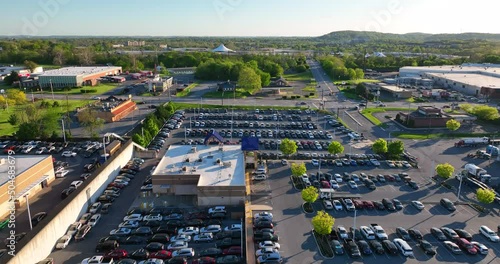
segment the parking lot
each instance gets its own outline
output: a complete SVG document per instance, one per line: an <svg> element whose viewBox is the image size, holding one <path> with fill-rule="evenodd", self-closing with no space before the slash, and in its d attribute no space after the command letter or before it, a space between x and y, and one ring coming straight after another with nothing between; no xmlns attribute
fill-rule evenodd
<svg viewBox="0 0 500 264"><path fill-rule="evenodd" d="M423 262L435 263L439 262L462 263L497 263L500 252L500 245L489 241L478 232L480 225L486 225L496 231L498 214L494 213L486 214L478 212L468 205L457 205L456 212L450 212L438 203L443 196L457 202L457 194L436 184L418 169L390 169L382 165L380 168L344 167L328 169L321 168L322 173L341 173L346 172L359 174L363 172L371 174L389 174L405 172L418 183L419 189L415 190L402 182L388 182L384 183L376 182L377 190L369 190L363 184L359 184L357 189L350 188L345 182L340 183L337 192L343 195L360 196L359 200L380 201L384 198L399 199L403 204L403 209L395 212L373 209L357 209L355 213L346 211L327 210L335 219L335 226L353 227L368 226L373 223L377 223L383 227L391 240L396 238L396 227L415 228L424 233L424 239L428 241L436 248L437 254L433 257L427 256L416 245L416 241L410 241L415 257L408 259L400 254L394 255L387 254L363 256L359 259L352 259L346 255L334 256L334 261L348 262L382 263L387 261L412 263ZM284 166L278 162L269 164L270 172L270 178L264 182L259 182L257 186L266 186L270 192L264 196L255 196L252 203L272 205L277 224L275 228L283 241L296 241L300 243L286 243L281 248L281 254L288 263L328 263L332 261L321 256L311 234L311 219L314 214L308 215L304 214L301 207L302 201L299 191L294 189L291 183L289 165ZM430 233L430 228L444 226L456 229L464 229L473 235L473 240L485 244L489 249L489 255L469 255L465 253L456 256L443 246L443 242L436 240ZM420 200L426 207L420 212L410 204L412 200ZM314 205L315 210L326 210L319 199ZM308 174L317 172L319 168L308 164Z"/></svg>

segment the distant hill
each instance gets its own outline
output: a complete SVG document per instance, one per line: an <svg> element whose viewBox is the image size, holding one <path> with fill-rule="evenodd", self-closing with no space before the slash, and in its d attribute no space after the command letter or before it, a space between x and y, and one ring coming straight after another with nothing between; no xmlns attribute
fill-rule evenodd
<svg viewBox="0 0 500 264"><path fill-rule="evenodd" d="M316 38L322 41L330 41L338 43L359 43L375 41L387 41L410 42L424 42L447 41L479 40L496 41L500 41L500 34L476 33L446 34L411 33L401 34L384 33L364 31L335 31Z"/></svg>

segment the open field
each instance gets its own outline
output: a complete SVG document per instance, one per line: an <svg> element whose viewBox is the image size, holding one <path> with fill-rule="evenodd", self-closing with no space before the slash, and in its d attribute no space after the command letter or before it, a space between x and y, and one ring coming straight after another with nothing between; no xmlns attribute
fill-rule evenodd
<svg viewBox="0 0 500 264"><path fill-rule="evenodd" d="M313 77L313 76L310 70L307 70L307 71L300 73L283 74L283 78L284 78L288 81L299 81L310 82Z"/></svg>
<svg viewBox="0 0 500 264"><path fill-rule="evenodd" d="M224 92L218 91L214 91L208 92L203 95L204 98L222 98L226 99L241 98L245 98L249 96L251 96L251 94L243 89L236 89L236 91L234 92L230 91Z"/></svg>
<svg viewBox="0 0 500 264"><path fill-rule="evenodd" d="M94 95L98 95L103 94L118 87L121 84L110 84L106 83L108 84L102 84L95 86L89 86L74 88L68 91L57 90L54 90L54 94L64 94L73 95L77 94L79 95L83 94ZM97 90L96 92L86 93L82 93L81 91L82 89L87 90ZM46 88L43 92L45 94L51 94L50 88Z"/></svg>

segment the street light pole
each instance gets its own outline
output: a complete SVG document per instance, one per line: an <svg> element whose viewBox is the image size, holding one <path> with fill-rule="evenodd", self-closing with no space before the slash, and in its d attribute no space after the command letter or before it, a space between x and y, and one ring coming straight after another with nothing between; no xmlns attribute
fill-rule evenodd
<svg viewBox="0 0 500 264"><path fill-rule="evenodd" d="M355 208L354 212L353 227L353 237L355 237L356 223L357 211Z"/></svg>
<svg viewBox="0 0 500 264"><path fill-rule="evenodd" d="M462 184L464 175L460 175L460 181L457 194L457 202L460 201L460 196Z"/></svg>
<svg viewBox="0 0 500 264"><path fill-rule="evenodd" d="M29 194L30 193L24 195L24 196L26 200L27 208L28 215L29 219L30 230L34 229L33 228L31 219L31 215L29 203Z"/></svg>
<svg viewBox="0 0 500 264"><path fill-rule="evenodd" d="M65 128L64 123L64 119L61 119L62 127L63 137L64 143L66 143Z"/></svg>

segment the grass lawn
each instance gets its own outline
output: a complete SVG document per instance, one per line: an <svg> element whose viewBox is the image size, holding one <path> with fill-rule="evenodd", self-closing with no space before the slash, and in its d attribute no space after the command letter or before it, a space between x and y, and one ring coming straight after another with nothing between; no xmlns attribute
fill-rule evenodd
<svg viewBox="0 0 500 264"><path fill-rule="evenodd" d="M299 73L283 74L283 78L288 81L299 81L310 82L313 77L313 76L310 70L306 70L305 72Z"/></svg>
<svg viewBox="0 0 500 264"><path fill-rule="evenodd" d="M343 93L344 96L350 99L356 100L360 100L364 98L362 98L356 94L354 89L346 88L347 87L342 87L338 86L339 90Z"/></svg>
<svg viewBox="0 0 500 264"><path fill-rule="evenodd" d="M451 133L453 132L447 133L436 133L428 134L414 133L398 132L394 132L391 134L395 137L403 139L415 139L419 140L424 139L450 138L476 137L499 137L500 133Z"/></svg>
<svg viewBox="0 0 500 264"><path fill-rule="evenodd" d="M235 92L229 91L224 92L218 91L214 91L206 93L203 96L203 98L218 98L231 99L235 97L238 98L245 98L249 96L251 96L251 94L243 89L236 89L236 91Z"/></svg>
<svg viewBox="0 0 500 264"><path fill-rule="evenodd" d="M360 83L376 83L380 82L379 80L369 79L359 79L357 80L352 80L338 81L334 81L334 84L337 85L342 85L343 82L348 85L356 85Z"/></svg>
<svg viewBox="0 0 500 264"><path fill-rule="evenodd" d="M384 123L374 116L373 117L373 113L383 113L389 111L408 111L408 108L386 108L381 107L377 108L367 108L362 110L361 113L364 116L371 122L375 125L384 127L385 125ZM416 108L410 108L410 112L416 110Z"/></svg>
<svg viewBox="0 0 500 264"><path fill-rule="evenodd" d="M77 94L79 95L83 94L94 95L98 95L103 94L118 87L121 84L101 84L96 86L90 87L92 86L87 86L76 88L72 88L71 90L67 91L58 90L54 90L54 94L64 94L73 95ZM90 93L82 93L81 91L82 89L89 90L97 90L96 92ZM47 88L43 90L44 95L45 94L51 94L50 88Z"/></svg>
<svg viewBox="0 0 500 264"><path fill-rule="evenodd" d="M189 95L191 91L191 89L195 88L199 83L200 82L195 82L191 84L182 91L181 92L177 92L176 95L178 97L185 97Z"/></svg>
<svg viewBox="0 0 500 264"><path fill-rule="evenodd" d="M242 105L238 106L234 106L234 109L247 110L254 110L256 109L265 110L269 109L280 110L299 109L304 110L308 108L306 107L290 107L268 106L245 106ZM174 108L175 109L177 109L199 108L201 104L197 103L189 103L171 102ZM209 105L203 104L202 108L211 109L223 108L227 108L228 109L233 108L233 106L226 106L222 107L221 105Z"/></svg>
<svg viewBox="0 0 500 264"><path fill-rule="evenodd" d="M11 107L7 110L0 110L0 136L11 135L17 131L17 126L13 126L8 123L9 116L14 113L22 111L28 104L23 105L18 105ZM56 107L57 113L62 114L66 112L66 108L72 111L78 107L84 106L91 101L85 100L44 100L52 104L55 101L59 101L60 107ZM37 106L40 106L40 101L36 102ZM40 111L44 112L44 109L40 109Z"/></svg>
<svg viewBox="0 0 500 264"><path fill-rule="evenodd" d="M316 86L312 85L309 85L305 87L302 90L302 92L307 93L312 93L310 92L316 93L317 91Z"/></svg>

